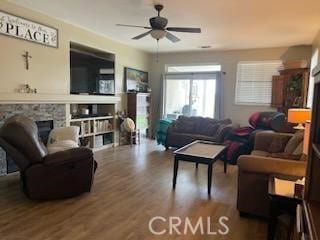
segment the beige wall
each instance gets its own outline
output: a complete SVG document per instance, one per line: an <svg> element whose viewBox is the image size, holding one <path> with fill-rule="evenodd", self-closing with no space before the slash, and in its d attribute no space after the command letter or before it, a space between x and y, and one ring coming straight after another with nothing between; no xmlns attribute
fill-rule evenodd
<svg viewBox="0 0 320 240"><path fill-rule="evenodd" d="M149 54L143 51L137 50L120 43L113 41L84 29L72 25L17 6L0 0L0 9L19 16L58 28L59 32L59 49L52 48L13 38L2 35L0 35L0 93L11 93L22 84L30 84L32 88L37 88L39 93L48 94L68 94L70 87L69 48L70 41L78 43L116 54L116 95L122 95L123 89L123 74L125 66L139 69L149 71ZM32 56L30 66L30 70L25 70L25 63L21 55L27 50Z"/></svg>
<svg viewBox="0 0 320 240"><path fill-rule="evenodd" d="M320 30L319 30L313 42L312 47L313 52L315 52L318 48L318 63L320 63Z"/></svg>
<svg viewBox="0 0 320 240"><path fill-rule="evenodd" d="M248 118L254 111L264 111L275 110L270 107L234 105L235 90L237 63L240 61L265 60L278 60L285 53L288 48L271 48L269 49L238 50L228 51L211 51L199 52L177 53L160 54L158 62L156 62L156 56L154 56L153 62L151 70L152 74L151 78L152 80L153 99L155 110L154 117L155 121L159 115L161 94L160 88L162 83L161 75L165 70L165 64L179 64L202 63L218 63L222 65L222 70L226 73L224 83L224 116L230 118L235 122L239 123L242 125L248 125ZM310 46L308 51L310 52Z"/></svg>
<svg viewBox="0 0 320 240"><path fill-rule="evenodd" d="M161 73L164 72L165 64L192 63L220 63L223 69L226 73L224 88L224 107L225 117L230 117L236 122L246 125L248 116L255 111L273 110L268 107L246 106L239 106L234 104L234 98L237 62L243 60L257 60L280 59L280 57L288 48L259 49L232 51L215 51L160 54L158 63L155 56L151 57L148 53L129 47L125 45L108 39L102 36L72 25L20 7L0 0L0 9L35 21L55 27L59 29L59 49L47 47L29 42L0 35L0 93L11 93L22 84L26 83L30 84L32 88L37 88L39 93L50 94L68 94L70 86L69 53L69 45L70 41L75 42L116 54L116 94L123 97L123 68L127 66L151 72L150 77L153 93L154 119L158 119L161 93ZM25 70L25 64L21 55L28 50L32 57L29 71ZM317 46L320 46L320 33L317 41ZM122 98L123 105L125 106L125 98Z"/></svg>

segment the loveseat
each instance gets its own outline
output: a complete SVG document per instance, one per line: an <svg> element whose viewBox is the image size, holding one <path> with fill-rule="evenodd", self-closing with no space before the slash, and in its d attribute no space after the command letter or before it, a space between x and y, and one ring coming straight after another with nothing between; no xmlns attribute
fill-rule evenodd
<svg viewBox="0 0 320 240"><path fill-rule="evenodd" d="M192 142L196 140L203 140L215 142L222 143L227 135L236 128L240 126L236 124L232 124L232 121L229 119L217 120L212 118L194 117L179 116L179 118L168 127L166 141L165 146L167 150L170 147L181 147Z"/></svg>
<svg viewBox="0 0 320 240"><path fill-rule="evenodd" d="M239 171L238 172L238 186L237 207L241 215L252 215L264 217L269 217L269 207L270 201L268 195L268 182L270 175L286 175L302 177L305 176L306 162L302 153L303 139L303 132L298 132L295 134L289 134L266 132L261 132L256 134L254 148L250 155L243 155L239 157L238 162Z"/></svg>

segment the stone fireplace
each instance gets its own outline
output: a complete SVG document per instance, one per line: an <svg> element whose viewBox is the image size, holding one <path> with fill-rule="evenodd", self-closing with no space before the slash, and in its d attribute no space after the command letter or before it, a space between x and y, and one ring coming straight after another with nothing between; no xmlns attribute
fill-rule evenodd
<svg viewBox="0 0 320 240"><path fill-rule="evenodd" d="M66 104L0 104L0 127L2 126L6 119L17 114L22 114L31 118L35 121L42 121L53 120L53 127L61 127L66 126ZM7 171L6 154L0 147L0 175L6 174Z"/></svg>

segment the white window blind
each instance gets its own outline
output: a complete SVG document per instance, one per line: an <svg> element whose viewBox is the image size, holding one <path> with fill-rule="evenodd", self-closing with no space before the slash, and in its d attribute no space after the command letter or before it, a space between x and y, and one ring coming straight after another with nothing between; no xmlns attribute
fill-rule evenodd
<svg viewBox="0 0 320 240"><path fill-rule="evenodd" d="M236 104L251 105L270 105L271 101L272 87L272 76L279 74L278 70L282 64L278 59L274 61L251 61L239 62L237 68L237 78L236 85L235 102Z"/></svg>

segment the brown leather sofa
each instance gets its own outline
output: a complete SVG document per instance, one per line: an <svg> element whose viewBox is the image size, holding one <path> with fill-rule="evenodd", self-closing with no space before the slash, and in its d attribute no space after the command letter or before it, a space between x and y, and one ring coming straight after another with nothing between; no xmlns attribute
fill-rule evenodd
<svg viewBox="0 0 320 240"><path fill-rule="evenodd" d="M218 120L210 118L196 117L192 117L180 116L175 122L170 125L167 131L166 143L165 144L166 150L170 147L181 147L186 145L196 140L203 140L222 143L224 139L231 131L240 126L236 124L232 124L232 121L229 119Z"/></svg>
<svg viewBox="0 0 320 240"><path fill-rule="evenodd" d="M254 149L250 155L243 155L238 158L238 186L237 207L241 215L252 215L264 217L269 217L269 205L270 201L268 195L268 182L270 175L277 174L296 176L305 176L306 162L301 156L302 148L298 154L293 154L288 151L296 152L295 147L297 149L302 147L293 139L297 139L297 135L289 134L265 132L261 132L256 135Z"/></svg>
<svg viewBox="0 0 320 240"><path fill-rule="evenodd" d="M34 121L22 115L17 115L8 119L4 124L0 130L0 145L18 166L20 172L23 190L29 198L38 200L55 199L70 197L86 192L90 191L93 181L94 174L97 164L93 158L93 154L91 150L86 148L75 148L50 154L48 154L47 150L43 143L39 140L38 133L38 129Z"/></svg>

